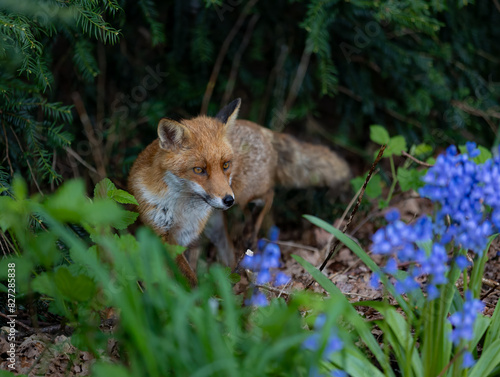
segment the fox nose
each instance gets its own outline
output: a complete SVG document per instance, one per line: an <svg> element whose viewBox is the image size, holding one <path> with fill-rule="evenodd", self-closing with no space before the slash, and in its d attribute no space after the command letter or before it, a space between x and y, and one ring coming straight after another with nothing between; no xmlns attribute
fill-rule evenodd
<svg viewBox="0 0 500 377"><path fill-rule="evenodd" d="M224 204L225 205L229 208L230 207L234 204L234 197L230 195L226 195L222 200Z"/></svg>

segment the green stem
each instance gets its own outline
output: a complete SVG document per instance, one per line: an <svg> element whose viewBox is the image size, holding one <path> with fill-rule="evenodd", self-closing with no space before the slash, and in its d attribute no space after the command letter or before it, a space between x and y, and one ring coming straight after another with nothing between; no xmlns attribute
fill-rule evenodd
<svg viewBox="0 0 500 377"><path fill-rule="evenodd" d="M392 155L389 157L390 163L392 176L393 180L391 186L386 200L387 204L389 204L398 181L395 168L393 156Z"/></svg>

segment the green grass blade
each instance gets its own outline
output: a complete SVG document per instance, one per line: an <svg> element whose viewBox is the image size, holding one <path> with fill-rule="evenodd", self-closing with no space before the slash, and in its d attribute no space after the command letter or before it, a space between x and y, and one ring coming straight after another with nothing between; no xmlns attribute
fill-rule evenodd
<svg viewBox="0 0 500 377"><path fill-rule="evenodd" d="M340 302L344 302L346 306L349 315L346 315L346 319L355 327L360 337L375 356L378 361L382 366L387 376L395 376L391 368L388 360L386 356L382 351L378 343L372 334L369 327L366 323L360 316L338 288L325 276L316 268L311 264L299 256L295 255L291 256L310 273L317 282L334 298Z"/></svg>
<svg viewBox="0 0 500 377"><path fill-rule="evenodd" d="M349 376L356 377L382 377L385 375L375 367L366 357L362 352L355 348L349 347L343 351L338 353L333 354L330 359L334 363L345 371Z"/></svg>
<svg viewBox="0 0 500 377"><path fill-rule="evenodd" d="M484 348L488 348L495 340L500 339L500 304L497 303L494 313L491 319L490 325L487 332L485 341L484 346Z"/></svg>
<svg viewBox="0 0 500 377"><path fill-rule="evenodd" d="M347 247L360 258L367 267L374 272L378 273L382 282L391 295L396 299L398 303L403 309L409 317L413 320L413 313L410 309L406 301L396 292L394 287L379 267L361 247L353 240L348 236L328 223L316 217L309 215L304 215L304 217L315 225L327 231L336 237Z"/></svg>
<svg viewBox="0 0 500 377"><path fill-rule="evenodd" d="M468 377L484 377L488 376L491 371L500 364L500 339L496 339L487 349L484 349L482 354L479 360L475 366L471 369Z"/></svg>

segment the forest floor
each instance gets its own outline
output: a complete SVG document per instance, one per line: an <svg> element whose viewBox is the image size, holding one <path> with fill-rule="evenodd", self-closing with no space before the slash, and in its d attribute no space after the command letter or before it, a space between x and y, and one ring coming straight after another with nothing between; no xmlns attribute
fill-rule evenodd
<svg viewBox="0 0 500 377"><path fill-rule="evenodd" d="M17 348L18 363L15 372L29 375L61 376L86 376L96 358L88 352L78 350L71 343L70 334L64 332L56 322L41 324L42 331L34 332L29 325L28 313L20 313L18 323L19 334ZM287 296L294 291L303 290L311 283L311 276L292 258L292 254L298 255L316 266L320 266L326 256L324 250L331 237L326 231L315 227L281 232L279 244L282 252L282 270L292 278L289 284L281 289L266 287L260 289L270 297ZM384 291L371 288L370 283L371 271L347 247L341 247L326 266L324 273L346 296L352 302L371 300L382 300ZM486 265L485 282L483 289L484 315L491 316L500 295L500 288L497 284L500 280L500 240L496 239L489 249L489 261ZM365 250L369 250L371 236L376 229L376 225L383 216L383 212L375 211L356 216L347 233L361 244ZM401 198L395 206L399 209L403 220L407 222L414 221L420 214L429 212L431 206L427 200L408 195L406 198ZM8 347L4 330L0 336L0 369L8 370L6 358ZM111 340L108 344L108 349L103 351L111 360L119 358L116 342ZM379 318L379 313L370 308L356 307L368 321ZM235 293L244 294L249 284L243 272L242 279L235 287ZM324 293L323 289L315 283L310 287L313 291ZM382 258L376 254L371 257L380 265L384 264ZM110 331L104 322L101 328L105 331Z"/></svg>

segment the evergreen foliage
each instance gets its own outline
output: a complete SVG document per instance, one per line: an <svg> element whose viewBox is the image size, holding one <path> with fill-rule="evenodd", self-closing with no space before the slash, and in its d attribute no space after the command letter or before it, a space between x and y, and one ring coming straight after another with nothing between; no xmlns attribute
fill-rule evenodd
<svg viewBox="0 0 500 377"><path fill-rule="evenodd" d="M199 113L206 88L213 85L214 91L209 98L208 113L213 114L220 107L222 98L243 97L242 115L271 127L304 134L297 126L308 116L314 115L324 124L322 132L309 131L308 138L324 136L366 157L367 127L371 124L381 124L406 137L410 144L425 142L432 145L462 143L473 134L482 145L498 144L499 95L497 82L499 22L500 11L494 2L428 1L359 1L313 0L247 1L197 0L188 2L179 0L103 1L80 0L60 1L4 0L0 9L0 88L2 168L11 177L16 171L30 181L32 190L74 175L88 176L95 182L109 174L122 182L137 152L154 137L157 118L168 115L186 117ZM215 65L218 73L209 81ZM227 51L220 50L227 40Z"/></svg>

